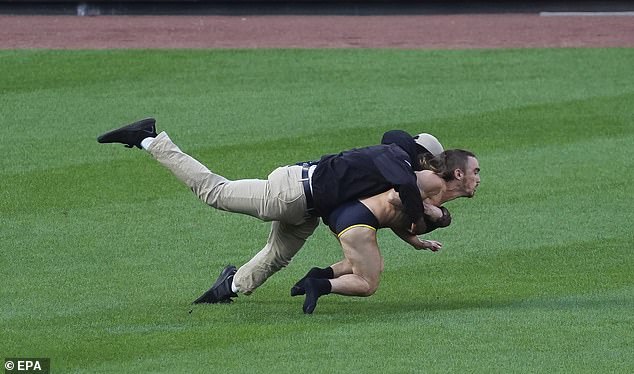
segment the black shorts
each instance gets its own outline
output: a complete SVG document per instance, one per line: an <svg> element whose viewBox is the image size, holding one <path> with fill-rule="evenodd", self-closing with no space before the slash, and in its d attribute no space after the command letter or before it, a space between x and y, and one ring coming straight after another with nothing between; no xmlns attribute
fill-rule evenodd
<svg viewBox="0 0 634 374"><path fill-rule="evenodd" d="M378 221L371 211L363 204L357 200L345 203L337 208L328 216L327 223L330 229L337 237L341 237L347 230L357 227L365 227L376 231L379 227Z"/></svg>

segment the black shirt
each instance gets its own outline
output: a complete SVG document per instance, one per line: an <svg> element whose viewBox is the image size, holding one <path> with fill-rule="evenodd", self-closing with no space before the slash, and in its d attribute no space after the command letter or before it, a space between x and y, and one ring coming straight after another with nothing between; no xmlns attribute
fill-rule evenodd
<svg viewBox="0 0 634 374"><path fill-rule="evenodd" d="M423 214L422 199L416 182L416 178L412 164L412 160L415 156L415 151L412 153L408 143L405 147L394 143L373 146L345 151L339 154L323 156L318 163L312 177L312 186L315 209L318 215L325 218L337 207L343 203L353 200L373 196L393 188L398 192L406 213L412 222L416 222ZM410 137L411 147L415 146L414 140Z"/></svg>

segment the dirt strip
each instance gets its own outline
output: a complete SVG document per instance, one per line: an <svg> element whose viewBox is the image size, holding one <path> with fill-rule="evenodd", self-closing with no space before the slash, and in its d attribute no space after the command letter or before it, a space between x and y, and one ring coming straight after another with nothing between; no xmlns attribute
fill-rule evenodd
<svg viewBox="0 0 634 374"><path fill-rule="evenodd" d="M634 47L634 17L622 16L568 16L546 17L529 14L483 14L479 15L350 16L105 16L89 17L67 16L0 16L0 49L44 48L53 49L171 48L364 48L368 47L387 48L431 48L436 49L481 48L566 47Z"/></svg>

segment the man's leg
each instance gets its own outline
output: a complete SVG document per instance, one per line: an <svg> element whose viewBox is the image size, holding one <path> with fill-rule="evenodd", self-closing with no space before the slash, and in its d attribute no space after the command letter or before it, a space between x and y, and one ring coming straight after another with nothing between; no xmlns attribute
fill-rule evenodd
<svg viewBox="0 0 634 374"><path fill-rule="evenodd" d="M227 266L212 287L194 302L215 302L230 301L238 289L247 294L260 285L271 275L286 265L297 252L319 224L318 217L306 216L306 199L301 178L302 170L301 166L281 167L272 172L266 180L245 180L231 181L211 171L195 159L181 151L164 132L156 135L153 119L146 119L99 136L98 141L104 143L117 142L146 149L150 153L193 191L198 197L209 205L218 209L250 215L267 221L274 220L268 243L257 255L236 273L234 266ZM236 274L236 285L231 284Z"/></svg>
<svg viewBox="0 0 634 374"><path fill-rule="evenodd" d="M233 282L234 286L242 293L249 294L263 283L272 275L287 265L304 244L306 240L314 231L319 223L318 217L310 217L306 218L305 222L299 225L292 225L276 221L272 223L271 231L266 246L249 261L237 270Z"/></svg>
<svg viewBox="0 0 634 374"><path fill-rule="evenodd" d="M212 172L200 162L180 150L178 146L174 144L165 132L161 132L150 144L147 149L157 161L170 170L177 178L188 186L196 196L209 205L220 210L245 214L262 219L271 219L266 211L270 188L267 180L248 179L235 181L231 181L222 176Z"/></svg>
<svg viewBox="0 0 634 374"><path fill-rule="evenodd" d="M225 302L236 296L238 291L248 295L263 283L273 274L288 264L292 258L300 249L308 237L312 234L319 223L318 217L306 216L306 200L301 179L301 166L290 166L276 169L269 176L267 182L267 195L260 219L274 219L268 241L265 247L236 273L232 271L231 266L226 267L211 288L199 299L207 303Z"/></svg>
<svg viewBox="0 0 634 374"><path fill-rule="evenodd" d="M147 118L103 134L96 139L101 143L121 143L129 147L136 147L145 149L184 183L202 200L212 207L226 211L247 214L267 221L276 220L298 224L306 211L306 201L301 178L302 170L301 166L292 166L279 168L269 175L267 180L248 179L232 181L212 172L198 161L183 152L173 143L165 132L156 135L155 121L153 118Z"/></svg>
<svg viewBox="0 0 634 374"><path fill-rule="evenodd" d="M287 265L304 244L306 240L314 231L319 223L319 217L306 215L306 201L301 180L301 166L296 166L275 169L268 178L271 193L275 198L268 201L267 213L273 216L283 215L285 219L273 221L267 244L264 248L238 270L233 279L233 292L239 291L247 295L261 285L273 274Z"/></svg>
<svg viewBox="0 0 634 374"><path fill-rule="evenodd" d="M199 198L212 207L226 211L247 214L269 222L274 220L298 224L305 214L307 205L302 182L302 167L296 165L278 168L270 174L267 180L247 179L233 181L212 172L198 161L183 152L171 140L165 132L156 135L155 122L154 118L148 118L98 136L99 143L122 143L129 147L135 146L147 150L164 166L191 189Z"/></svg>
<svg viewBox="0 0 634 374"><path fill-rule="evenodd" d="M351 296L371 296L377 290L380 280L380 274L382 273L384 265L382 257L376 241L376 231L363 228L356 228L348 232L340 238L341 245L346 259L351 266L352 272L343 274L331 280L332 288L332 293Z"/></svg>
<svg viewBox="0 0 634 374"><path fill-rule="evenodd" d="M307 278L303 283L306 295L303 307L304 313L311 314L315 308L319 297L331 293L352 296L371 296L378 287L381 273L383 269L383 261L376 240L376 231L365 228L355 228L350 230L339 239L346 259L352 267L352 274L345 274L330 280L323 279Z"/></svg>
<svg viewBox="0 0 634 374"><path fill-rule="evenodd" d="M235 266L231 265L225 267L215 282L205 293L195 300L193 304L204 303L220 303L231 302L233 298L238 296L238 292L248 295L261 285L272 275L287 265L304 244L307 238L312 234L319 223L318 217L305 217L301 225L292 225L273 220L267 244L249 261L236 271Z"/></svg>
<svg viewBox="0 0 634 374"><path fill-rule="evenodd" d="M307 274L297 282L295 284L291 289L291 296L305 295L305 290L303 286L303 281L308 278L325 279L331 279L339 277L346 274L352 274L352 266L350 262L346 259L341 261L330 266L325 268L321 268L315 267L311 268Z"/></svg>

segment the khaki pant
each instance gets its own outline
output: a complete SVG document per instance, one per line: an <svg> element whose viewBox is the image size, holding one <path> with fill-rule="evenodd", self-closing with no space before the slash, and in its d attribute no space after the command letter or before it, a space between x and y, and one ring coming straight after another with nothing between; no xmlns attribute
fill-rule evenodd
<svg viewBox="0 0 634 374"><path fill-rule="evenodd" d="M214 173L195 159L181 151L170 139L166 133L162 131L147 149L161 164L167 168L180 180L184 183L203 201L216 209L245 214L267 221L273 221L270 234L266 246L261 250L248 262L239 268L234 278L234 283L243 293L248 294L261 285L266 279L289 263L292 258L300 249L319 224L319 218L306 214L306 202L301 177L301 166L288 166L278 168L271 173L266 180L249 179L232 181Z"/></svg>

